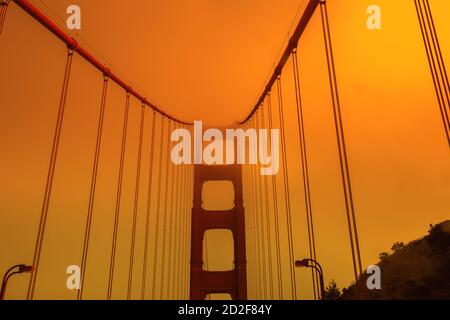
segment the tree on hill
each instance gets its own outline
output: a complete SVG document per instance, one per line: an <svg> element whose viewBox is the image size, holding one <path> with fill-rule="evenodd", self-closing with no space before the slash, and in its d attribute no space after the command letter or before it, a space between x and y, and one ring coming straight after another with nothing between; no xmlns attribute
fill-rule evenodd
<svg viewBox="0 0 450 320"><path fill-rule="evenodd" d="M339 287L338 289L337 283L333 280L331 280L327 286L325 290L324 297L325 300L336 300L340 298L341 297L341 293Z"/></svg>
<svg viewBox="0 0 450 320"><path fill-rule="evenodd" d="M389 255L387 252L382 252L379 254L379 258L381 261L387 258Z"/></svg>
<svg viewBox="0 0 450 320"><path fill-rule="evenodd" d="M395 252L399 250L400 250L405 247L404 243L402 242L396 242L392 245L391 249L394 253Z"/></svg>
<svg viewBox="0 0 450 320"><path fill-rule="evenodd" d="M366 300L379 299L392 299L396 300L401 299L419 300L428 299L441 299L446 300L450 299L450 220L448 220L436 225L431 225L427 235L419 239L411 241L406 245L401 242L396 242L392 247L393 254L381 253L379 266L381 273L381 289L377 290L372 290L367 287L366 282L369 274L364 273L358 280L347 288L342 289L342 299L362 299Z"/></svg>

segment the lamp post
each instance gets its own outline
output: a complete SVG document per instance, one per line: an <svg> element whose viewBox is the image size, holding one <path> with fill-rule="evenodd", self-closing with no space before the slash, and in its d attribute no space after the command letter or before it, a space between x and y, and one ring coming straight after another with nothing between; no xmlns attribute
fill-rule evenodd
<svg viewBox="0 0 450 320"><path fill-rule="evenodd" d="M323 270L321 266L316 260L312 259L304 258L306 259L295 261L295 267L309 267L314 269L319 272L319 277L321 296L321 300L325 300L325 292L323 274Z"/></svg>
<svg viewBox="0 0 450 320"><path fill-rule="evenodd" d="M0 300L4 300L4 298L8 281L10 277L16 274L26 273L30 273L34 271L34 267L32 266L28 266L23 264L19 264L14 266L9 269L8 269L3 278L3 279L0 292Z"/></svg>

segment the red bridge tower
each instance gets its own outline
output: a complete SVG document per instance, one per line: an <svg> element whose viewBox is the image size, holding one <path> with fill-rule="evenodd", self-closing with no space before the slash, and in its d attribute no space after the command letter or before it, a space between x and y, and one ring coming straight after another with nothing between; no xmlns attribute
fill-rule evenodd
<svg viewBox="0 0 450 320"><path fill-rule="evenodd" d="M194 193L192 213L191 244L190 298L193 300L204 300L209 293L229 293L233 299L240 300L247 300L246 263L245 228L245 220L243 203L242 180L242 173L240 165L220 165L216 166L202 165L196 165L194 169ZM215 272L203 270L203 240L205 232L211 229L227 229L232 232L234 239L234 269L229 271L217 271ZM234 209L223 211L209 211L202 208L202 192L203 184L208 181L229 181L233 183L234 189Z"/></svg>

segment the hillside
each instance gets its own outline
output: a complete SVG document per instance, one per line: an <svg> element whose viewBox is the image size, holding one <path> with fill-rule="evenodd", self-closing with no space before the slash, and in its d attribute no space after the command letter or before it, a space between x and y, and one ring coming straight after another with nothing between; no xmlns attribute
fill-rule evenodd
<svg viewBox="0 0 450 320"><path fill-rule="evenodd" d="M355 299L450 299L450 219L435 226L430 226L429 234L422 238L411 242L406 245L399 243L394 244L392 254L383 253L379 255L381 259L378 265L381 270L381 290L369 290L366 286L367 275L364 276L348 288L343 290L343 294L341 298L350 300Z"/></svg>

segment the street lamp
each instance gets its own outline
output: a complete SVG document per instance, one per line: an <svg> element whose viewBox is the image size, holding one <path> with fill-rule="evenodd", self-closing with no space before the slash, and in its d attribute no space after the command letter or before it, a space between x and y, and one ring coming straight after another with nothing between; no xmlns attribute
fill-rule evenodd
<svg viewBox="0 0 450 320"><path fill-rule="evenodd" d="M321 266L316 260L305 258L307 259L299 260L295 261L295 267L309 267L315 269L319 274L320 287L321 295L321 299L324 300L325 298L325 291L324 286L323 271Z"/></svg>
<svg viewBox="0 0 450 320"><path fill-rule="evenodd" d="M30 273L34 271L34 267L32 266L28 266L23 264L19 264L12 267L6 272L3 278L2 284L0 292L0 300L4 300L6 289L9 278L15 274L28 273Z"/></svg>

